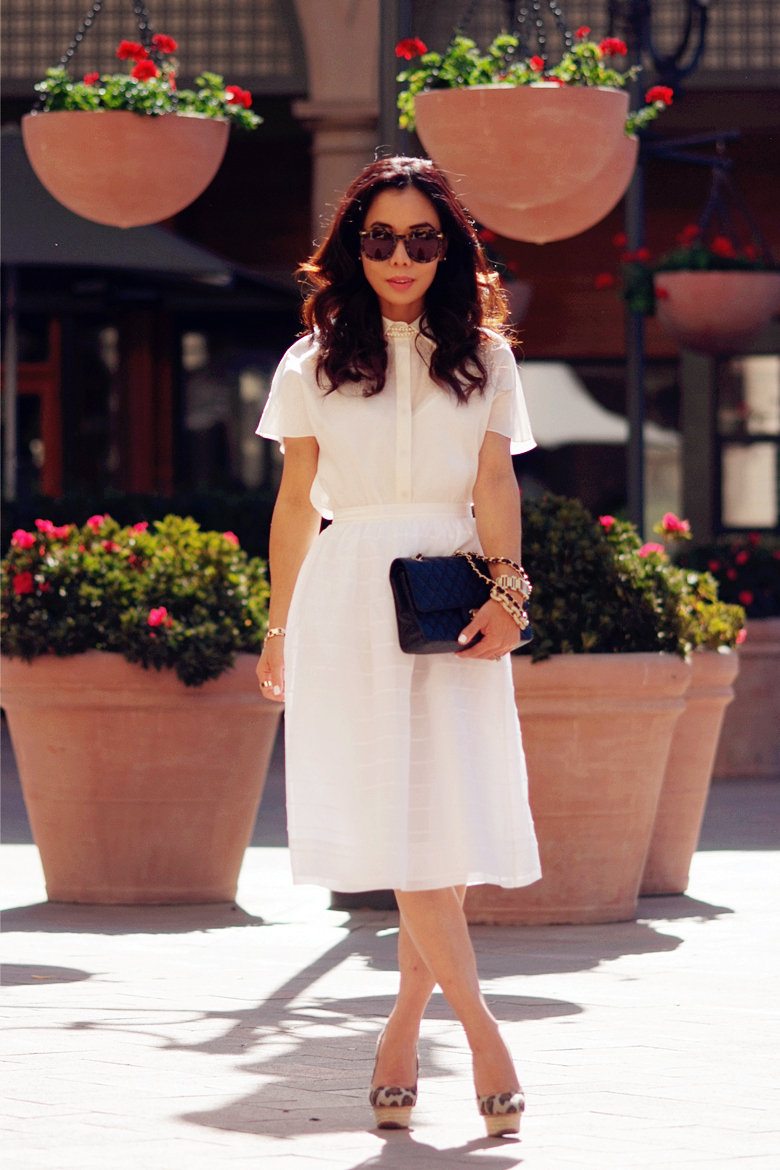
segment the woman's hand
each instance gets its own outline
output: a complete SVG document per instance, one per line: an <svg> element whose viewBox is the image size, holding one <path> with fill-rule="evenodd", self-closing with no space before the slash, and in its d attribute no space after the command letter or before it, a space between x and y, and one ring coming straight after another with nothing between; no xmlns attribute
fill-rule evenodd
<svg viewBox="0 0 780 1170"><path fill-rule="evenodd" d="M256 671L262 696L272 701L280 702L284 701L284 670L283 651L284 637L278 636L266 641L257 665Z"/></svg>
<svg viewBox="0 0 780 1170"><path fill-rule="evenodd" d="M497 659L520 646L520 630L513 619L498 602L489 599L476 613L472 620L459 635L459 640L465 645L481 632L482 638L474 646L457 652L457 656L463 658Z"/></svg>

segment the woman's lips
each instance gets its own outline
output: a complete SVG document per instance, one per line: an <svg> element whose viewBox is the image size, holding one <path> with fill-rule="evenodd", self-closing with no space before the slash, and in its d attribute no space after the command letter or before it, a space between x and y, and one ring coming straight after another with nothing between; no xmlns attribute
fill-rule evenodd
<svg viewBox="0 0 780 1170"><path fill-rule="evenodd" d="M388 283L395 288L400 289L405 289L411 286L414 282L413 278L409 277L397 277L389 279Z"/></svg>

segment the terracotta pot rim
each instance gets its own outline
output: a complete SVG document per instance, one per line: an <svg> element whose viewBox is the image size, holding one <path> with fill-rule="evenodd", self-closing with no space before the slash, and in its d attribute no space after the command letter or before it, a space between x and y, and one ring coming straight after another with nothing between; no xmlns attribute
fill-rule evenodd
<svg viewBox="0 0 780 1170"><path fill-rule="evenodd" d="M87 115L107 115L111 116L125 115L138 119L145 118L152 122L161 122L165 120L186 118L206 122L228 124L229 119L221 116L216 117L191 111L170 112L154 115L144 111L98 109L99 110L66 110L44 111L31 111L23 116L23 120L54 117L76 115L80 117Z"/></svg>
<svg viewBox="0 0 780 1170"><path fill-rule="evenodd" d="M415 95L415 101L430 94L440 95L444 94L476 91L495 90L517 91L540 90L539 89L572 92L586 92L591 91L611 93L627 97L626 90L613 86L559 85L554 82L540 81L522 85L516 85L505 82L499 82L459 86L425 90Z"/></svg>

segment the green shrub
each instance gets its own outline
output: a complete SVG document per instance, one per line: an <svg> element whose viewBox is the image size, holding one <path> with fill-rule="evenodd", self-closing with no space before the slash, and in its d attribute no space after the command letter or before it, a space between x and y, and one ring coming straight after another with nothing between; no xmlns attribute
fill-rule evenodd
<svg viewBox="0 0 780 1170"><path fill-rule="evenodd" d="M4 625L4 654L29 660L48 653L64 657L93 649L118 653L146 667L172 668L185 684L195 686L220 675L233 664L238 651L259 651L267 624L268 587L265 562L247 556L232 532L202 531L194 520L170 515L150 527L145 522L123 527L107 515L94 515L81 527L37 519L34 532L18 528L2 565L2 613Z"/></svg>

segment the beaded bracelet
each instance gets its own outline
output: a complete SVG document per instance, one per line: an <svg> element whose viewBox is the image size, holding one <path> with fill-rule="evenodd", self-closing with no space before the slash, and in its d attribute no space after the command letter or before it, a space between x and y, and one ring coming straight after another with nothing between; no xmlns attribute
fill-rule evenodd
<svg viewBox="0 0 780 1170"><path fill-rule="evenodd" d="M283 627L272 627L267 630L265 637L265 641L272 639L272 638L286 635L286 629Z"/></svg>

